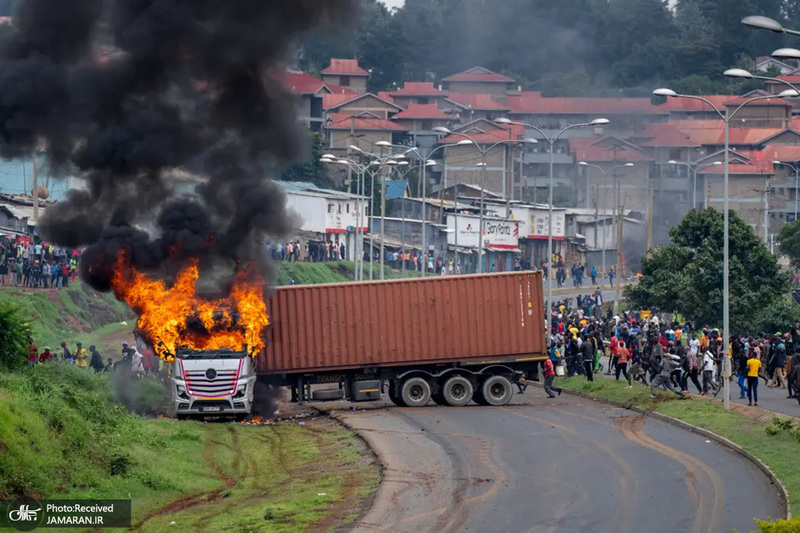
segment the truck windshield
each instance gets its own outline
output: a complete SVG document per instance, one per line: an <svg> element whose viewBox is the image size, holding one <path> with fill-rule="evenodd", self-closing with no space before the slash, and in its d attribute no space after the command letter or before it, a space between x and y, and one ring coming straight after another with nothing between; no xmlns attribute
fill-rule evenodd
<svg viewBox="0 0 800 533"><path fill-rule="evenodd" d="M177 358L186 360L197 359L240 359L245 357L246 353L241 351L223 350L209 350L203 351L179 350L176 355Z"/></svg>

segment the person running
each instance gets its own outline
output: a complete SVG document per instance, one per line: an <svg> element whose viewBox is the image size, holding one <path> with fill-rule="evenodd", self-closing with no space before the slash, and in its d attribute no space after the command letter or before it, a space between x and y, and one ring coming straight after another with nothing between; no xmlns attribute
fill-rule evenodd
<svg viewBox="0 0 800 533"><path fill-rule="evenodd" d="M629 351L626 346L624 341L620 341L618 348L618 355L616 369L616 381L618 381L621 373L625 376L625 378L628 383L628 388L632 388L632 384L631 379L627 371L628 362L630 355Z"/></svg>
<svg viewBox="0 0 800 533"><path fill-rule="evenodd" d="M691 343L686 354L687 364L687 374L683 378L686 390L688 393L688 382L687 378L692 381L701 395L703 393L703 389L698 380L698 367L697 350L692 350Z"/></svg>
<svg viewBox="0 0 800 533"><path fill-rule="evenodd" d="M651 382L651 394L652 398L656 398L656 391L659 386L664 386L680 397L685 397L682 392L672 385L671 380L672 371L680 365L680 358L673 354L667 352L662 355L660 363L660 371Z"/></svg>
<svg viewBox="0 0 800 533"><path fill-rule="evenodd" d="M747 361L747 388L748 406L758 406L757 387L758 389L759 371L762 364L755 351L754 353Z"/></svg>
<svg viewBox="0 0 800 533"><path fill-rule="evenodd" d="M554 398L562 393L562 389L553 385L555 374L554 368L552 360L549 358L544 360L544 378L545 376L544 387L546 393L547 393L549 398Z"/></svg>
<svg viewBox="0 0 800 533"><path fill-rule="evenodd" d="M715 358L710 350L706 350L703 356L703 391L700 395L706 395L709 391L709 389L713 389L714 394L716 394L718 390L718 386L716 382L713 378L713 375L715 367Z"/></svg>

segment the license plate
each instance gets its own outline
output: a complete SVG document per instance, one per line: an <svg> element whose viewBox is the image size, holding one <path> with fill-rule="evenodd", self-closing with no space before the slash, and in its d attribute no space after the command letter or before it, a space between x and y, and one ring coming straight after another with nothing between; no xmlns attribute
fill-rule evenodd
<svg viewBox="0 0 800 533"><path fill-rule="evenodd" d="M219 412L223 409L219 406L205 406L207 407L202 407L201 406L200 411L205 412Z"/></svg>

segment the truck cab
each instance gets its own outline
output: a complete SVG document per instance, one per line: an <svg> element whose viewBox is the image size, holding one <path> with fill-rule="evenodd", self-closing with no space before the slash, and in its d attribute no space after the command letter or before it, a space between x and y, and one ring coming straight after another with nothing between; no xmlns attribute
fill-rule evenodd
<svg viewBox="0 0 800 533"><path fill-rule="evenodd" d="M244 351L237 351L226 349L200 351L190 350L178 350L172 363L172 395L174 412L178 418L212 416L232 416L242 418L251 412L253 401L256 376L252 358Z"/></svg>

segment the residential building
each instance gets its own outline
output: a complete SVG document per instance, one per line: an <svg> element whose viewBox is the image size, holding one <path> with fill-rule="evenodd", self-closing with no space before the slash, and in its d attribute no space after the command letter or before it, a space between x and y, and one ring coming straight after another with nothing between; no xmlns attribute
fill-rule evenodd
<svg viewBox="0 0 800 533"><path fill-rule="evenodd" d="M394 103L399 106L405 108L412 104L419 104L426 105L431 104L443 111L446 107L447 93L436 87L431 82L405 82L402 88L392 92L387 93Z"/></svg>
<svg viewBox="0 0 800 533"><path fill-rule="evenodd" d="M360 67L357 59L349 59L331 58L330 65L321 71L323 82L330 83L360 93L367 93L367 82L369 77L369 73Z"/></svg>
<svg viewBox="0 0 800 533"><path fill-rule="evenodd" d="M306 123L312 131L319 132L324 121L323 104L323 97L327 94L338 94L342 99L345 95L354 98L359 94L351 90L339 87L332 84L327 84L321 80L304 72L298 71L287 71L284 82L289 91L298 97L297 114L300 120Z"/></svg>
<svg viewBox="0 0 800 533"><path fill-rule="evenodd" d="M505 103L508 93L512 88L515 80L506 76L491 71L483 67L474 67L465 71L443 78L442 82L444 90L457 93L488 94L494 100Z"/></svg>
<svg viewBox="0 0 800 533"><path fill-rule="evenodd" d="M368 112L363 112L356 115L345 113L334 113L329 116L329 120L325 127L326 145L330 150L346 152L349 146L354 145L367 152L376 153L381 151L375 147L375 143L380 141L399 144L405 141L406 131L404 127L397 123L380 117Z"/></svg>
<svg viewBox="0 0 800 533"><path fill-rule="evenodd" d="M299 240L304 247L307 242L331 242L345 245L346 257L350 260L354 260L356 243L369 229L368 198L344 192L319 188L310 183L292 182L277 182L286 192L288 208L298 215L298 232L288 240Z"/></svg>

